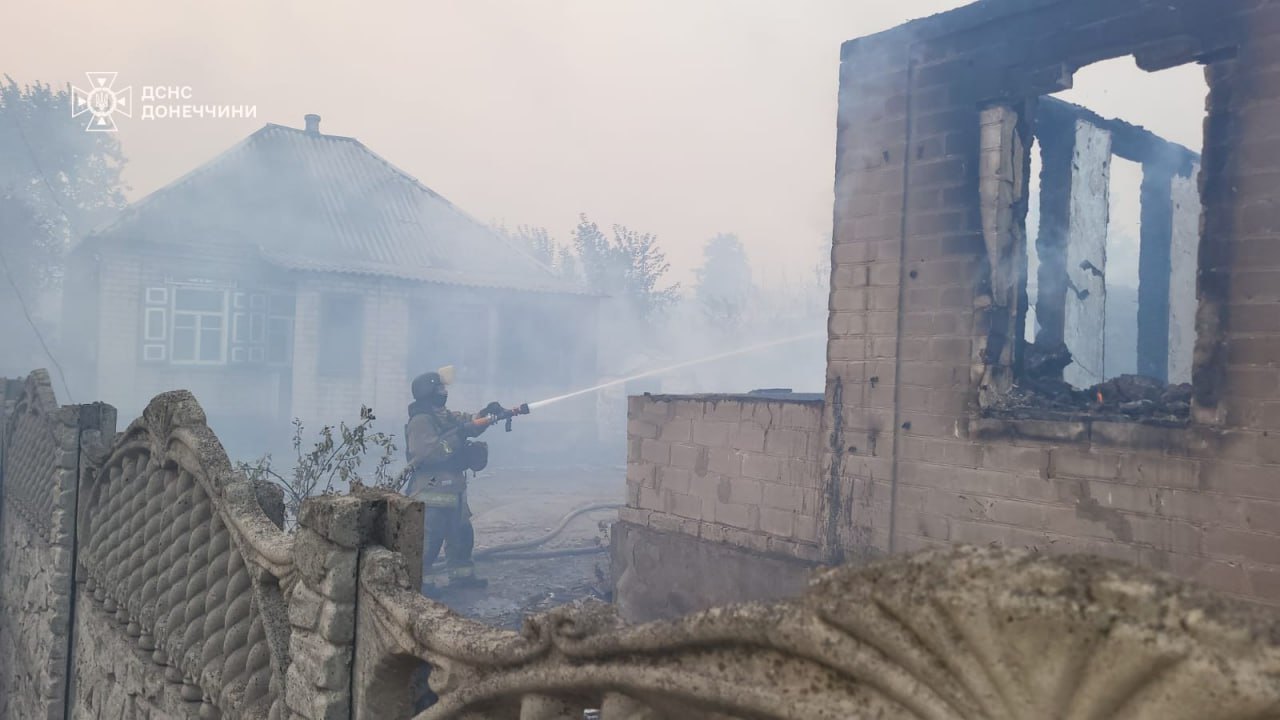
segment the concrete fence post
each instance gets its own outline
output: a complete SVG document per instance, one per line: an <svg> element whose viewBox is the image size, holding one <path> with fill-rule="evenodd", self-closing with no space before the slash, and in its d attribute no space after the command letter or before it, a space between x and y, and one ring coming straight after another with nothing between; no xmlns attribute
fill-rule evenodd
<svg viewBox="0 0 1280 720"><path fill-rule="evenodd" d="M351 717L351 676L354 648L359 549L368 539L373 519L373 502L359 497L326 496L309 499L301 506L294 549L298 579L288 600L291 664L287 673L285 695L291 717L312 720L344 720Z"/></svg>

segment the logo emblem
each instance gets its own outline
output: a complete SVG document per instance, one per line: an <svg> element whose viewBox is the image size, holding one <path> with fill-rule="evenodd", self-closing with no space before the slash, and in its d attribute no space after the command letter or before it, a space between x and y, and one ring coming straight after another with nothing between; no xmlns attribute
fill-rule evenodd
<svg viewBox="0 0 1280 720"><path fill-rule="evenodd" d="M87 113L90 115L85 130L91 132L115 132L117 127L113 116L117 113L125 117L132 117L132 86L117 91L113 88L118 72L86 72L90 87L87 91L73 86L72 117L78 117Z"/></svg>

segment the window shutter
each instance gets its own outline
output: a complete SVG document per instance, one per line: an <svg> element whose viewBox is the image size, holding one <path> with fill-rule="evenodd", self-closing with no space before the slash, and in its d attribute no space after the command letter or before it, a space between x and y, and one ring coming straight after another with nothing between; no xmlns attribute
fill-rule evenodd
<svg viewBox="0 0 1280 720"><path fill-rule="evenodd" d="M166 361L169 336L168 312L169 308L169 290L165 287L147 287L144 291L144 301L141 338L139 356L142 362L157 363Z"/></svg>

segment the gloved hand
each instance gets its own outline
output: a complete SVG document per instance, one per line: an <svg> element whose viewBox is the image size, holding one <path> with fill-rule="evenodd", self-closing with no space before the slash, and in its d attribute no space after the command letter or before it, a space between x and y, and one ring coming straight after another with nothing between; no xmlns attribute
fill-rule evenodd
<svg viewBox="0 0 1280 720"><path fill-rule="evenodd" d="M506 412L506 409L502 407L497 401L491 402L481 411L480 415L497 416Z"/></svg>

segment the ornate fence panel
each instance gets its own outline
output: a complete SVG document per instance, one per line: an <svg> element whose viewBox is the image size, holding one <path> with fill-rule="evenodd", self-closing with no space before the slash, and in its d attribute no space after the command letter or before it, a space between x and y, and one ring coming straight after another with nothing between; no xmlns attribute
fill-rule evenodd
<svg viewBox="0 0 1280 720"><path fill-rule="evenodd" d="M58 432L61 425L60 413L47 371L37 370L27 378L7 420L6 434L11 452L7 453L5 472L6 497L15 514L24 520L41 539L49 543L55 534L54 517L55 508L62 510L60 501L74 488L74 483L65 488L53 482L59 446ZM60 521L70 521L70 517L59 517ZM74 437L70 445L74 448Z"/></svg>
<svg viewBox="0 0 1280 720"><path fill-rule="evenodd" d="M294 576L290 539L262 510L253 485L233 469L195 399L185 390L158 395L110 448L95 470L86 474L81 500L79 561L97 612L110 616L135 647L146 652L168 681L181 684L180 698L198 709L200 717L287 718L283 703L285 674L289 660L286 598ZM111 702L111 687L92 688L80 681L76 701L95 705L92 714Z"/></svg>
<svg viewBox="0 0 1280 720"><path fill-rule="evenodd" d="M427 662L436 703L415 718L579 718L587 707L598 709L602 718L882 718L1005 720L1138 718L1201 720L1280 717L1280 641L1272 612L1230 602L1160 575L1110 561L1077 557L1058 558L966 548L895 559L862 569L838 568L817 575L806 595L794 601L717 609L669 622L622 628L608 609L560 610L531 620L521 636L484 627L458 617L412 590L402 558L385 548L372 548L362 557L357 676L358 718L411 717L406 677L415 663Z"/></svg>
<svg viewBox="0 0 1280 720"><path fill-rule="evenodd" d="M72 591L72 554L81 407L59 408L47 372L38 369L23 382L3 381L6 410L3 437L2 503L0 507L0 667L7 668L0 679L0 717L27 718L61 718L64 712Z"/></svg>

